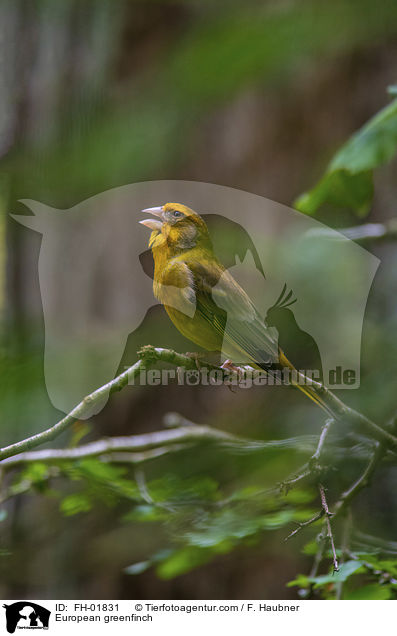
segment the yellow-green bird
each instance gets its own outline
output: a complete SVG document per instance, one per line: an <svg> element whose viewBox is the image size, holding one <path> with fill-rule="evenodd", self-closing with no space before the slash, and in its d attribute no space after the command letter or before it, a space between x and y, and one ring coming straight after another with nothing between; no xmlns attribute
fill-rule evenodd
<svg viewBox="0 0 397 636"><path fill-rule="evenodd" d="M167 203L158 207L147 208L142 212L152 214L155 218L145 219L139 222L152 230L149 242L154 261L154 274L153 291L177 329L187 338L208 351L221 351L234 363L250 364L256 368L268 370L276 363L293 370L293 366L279 348L276 340L250 298L224 266L216 258L207 226L201 216L185 205L178 203ZM299 389L328 412L328 407L309 385L295 384Z"/></svg>

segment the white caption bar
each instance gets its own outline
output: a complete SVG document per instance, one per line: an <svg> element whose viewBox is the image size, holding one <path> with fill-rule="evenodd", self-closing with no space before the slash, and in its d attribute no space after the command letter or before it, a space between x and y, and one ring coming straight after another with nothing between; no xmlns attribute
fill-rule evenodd
<svg viewBox="0 0 397 636"><path fill-rule="evenodd" d="M396 603L385 601L308 601L262 600L201 600L178 601L168 600L77 601L22 600L1 600L0 617L1 633L13 633L20 636L29 636L30 630L35 630L35 636L71 634L103 635L141 633L147 636L158 635L160 631L185 636L188 630L189 635L202 634L202 630L232 629L234 633L288 633L297 636L326 635L335 636L335 630L342 630L347 633L351 626L361 636L372 635L389 621L395 623Z"/></svg>

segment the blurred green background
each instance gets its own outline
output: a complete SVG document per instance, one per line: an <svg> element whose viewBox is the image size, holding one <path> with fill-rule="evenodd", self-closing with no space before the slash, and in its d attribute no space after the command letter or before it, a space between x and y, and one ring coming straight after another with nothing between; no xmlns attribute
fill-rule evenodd
<svg viewBox="0 0 397 636"><path fill-rule="evenodd" d="M27 211L17 200L31 198L64 209L109 188L142 180L175 179L197 180L240 188L289 205L321 178L330 160L347 139L390 101L386 89L396 81L397 7L394 1L339 0L329 3L301 0L229 2L145 0L50 1L0 0L0 270L1 354L0 402L2 443L11 443L51 425L62 416L50 405L43 378L43 321L37 267L41 237L14 223L7 214ZM312 546L299 551L314 536L313 532L284 544L293 520L306 519L317 506L314 488L291 492L281 507L267 494L258 508L257 492L271 488L303 462L313 445L303 448L286 448L238 454L205 446L150 462L145 472L152 496L162 502L181 498L176 511L142 502L132 474L111 467L101 476L96 465L70 466L53 475L42 466L25 474L7 474L1 539L0 594L3 598L296 598L296 589L285 586L298 573L310 570ZM248 438L266 440L319 433L321 419L316 409L295 391L252 389L231 394L227 388L176 387L128 388L113 396L102 413L93 419L89 438L160 430L164 413L175 410L192 419ZM365 245L382 260L369 299L363 335L361 388L340 397L382 423L395 413L397 259L393 243ZM316 217L338 229L366 221L384 223L395 216L396 162L392 160L375 172L373 201L365 186L365 202L325 200ZM390 542L396 537L397 515L393 505L397 473L387 466L354 506L355 525ZM356 475L361 463L343 452L328 486L331 501ZM150 342L144 325L129 345L128 362L132 362L135 349ZM168 342L183 351L193 348L169 328ZM383 139L392 149L374 163L381 164L395 152L392 134ZM230 509L218 505L231 495L239 502ZM161 332L149 344L164 345ZM345 431L335 430L335 444ZM67 434L58 443L68 444Z"/></svg>

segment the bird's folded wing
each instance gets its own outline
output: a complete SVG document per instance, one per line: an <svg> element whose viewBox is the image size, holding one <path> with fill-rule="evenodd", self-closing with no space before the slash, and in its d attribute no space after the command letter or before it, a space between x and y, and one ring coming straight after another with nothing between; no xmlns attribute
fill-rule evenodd
<svg viewBox="0 0 397 636"><path fill-rule="evenodd" d="M220 267L215 268L211 262L211 268L200 262L200 267L191 269L195 280L197 311L201 313L223 337L224 343L223 348L226 353L231 352L234 356L234 361L239 362L266 364L278 361L278 347L277 340L274 336L274 330L269 330L249 297L227 270ZM235 355L240 355L240 359L236 359Z"/></svg>

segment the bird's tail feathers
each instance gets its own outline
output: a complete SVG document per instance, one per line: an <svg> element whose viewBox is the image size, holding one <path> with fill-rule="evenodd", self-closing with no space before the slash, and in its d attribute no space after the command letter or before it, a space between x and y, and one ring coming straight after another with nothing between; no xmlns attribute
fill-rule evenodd
<svg viewBox="0 0 397 636"><path fill-rule="evenodd" d="M292 380L292 384L306 395L310 399L323 409L326 413L332 417L334 417L334 414L330 408L325 401L325 400L320 397L312 386L305 384L301 384ZM280 351L279 356L279 362L282 367L287 367L293 371L297 371L292 363L288 359L282 351Z"/></svg>

